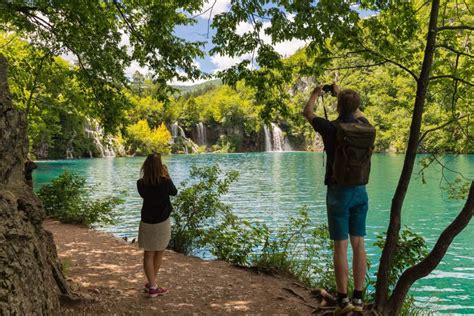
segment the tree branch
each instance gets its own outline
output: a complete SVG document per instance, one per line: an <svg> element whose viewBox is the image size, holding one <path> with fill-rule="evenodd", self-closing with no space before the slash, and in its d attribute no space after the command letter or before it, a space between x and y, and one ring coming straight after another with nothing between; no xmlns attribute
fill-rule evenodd
<svg viewBox="0 0 474 316"><path fill-rule="evenodd" d="M442 26L437 28L438 33L439 32L445 30L474 30L474 26L464 25L457 25L455 26Z"/></svg>
<svg viewBox="0 0 474 316"><path fill-rule="evenodd" d="M388 63L388 61L384 60L386 61L383 61L378 63L363 65L345 66L334 68L324 68L324 70L332 71L337 70L349 69L362 68L367 68L382 65Z"/></svg>
<svg viewBox="0 0 474 316"><path fill-rule="evenodd" d="M419 139L417 143L421 143L428 133L438 130L452 123L462 119L469 116L469 114L468 114L452 119L449 121L439 126L426 130Z"/></svg>
<svg viewBox="0 0 474 316"><path fill-rule="evenodd" d="M462 210L449 226L441 234L431 252L419 263L411 267L404 272L399 279L395 287L392 295L389 301L389 305L396 306L402 302L412 284L419 279L425 277L436 268L446 253L454 238L468 225L474 214L474 182L472 180L468 197Z"/></svg>
<svg viewBox="0 0 474 316"><path fill-rule="evenodd" d="M29 113L31 108L31 102L36 89L37 88L38 80L40 76L42 70L43 64L45 59L49 57L49 55L50 51L46 53L45 53L40 60L40 62L36 69L36 71L34 75L33 83L31 85L30 94L28 99L26 103L25 111L25 115L28 120Z"/></svg>
<svg viewBox="0 0 474 316"><path fill-rule="evenodd" d="M124 22L127 24L128 28L132 34L133 34L143 43L144 41L143 36L138 32L136 30L132 23L131 23L125 15L117 0L114 0L114 5L118 11Z"/></svg>
<svg viewBox="0 0 474 316"><path fill-rule="evenodd" d="M456 77L452 75L441 75L437 76L433 76L428 79L430 80L434 80L446 78L450 78L450 79L458 81L471 86L474 86L474 83L469 82L463 79Z"/></svg>
<svg viewBox="0 0 474 316"><path fill-rule="evenodd" d="M435 47L437 48L443 48L450 51L455 53L461 55L467 56L471 58L474 58L474 55L471 55L467 53L455 50L454 48L444 44L440 44Z"/></svg>
<svg viewBox="0 0 474 316"><path fill-rule="evenodd" d="M377 52L372 50L365 47L364 44L359 41L360 44L365 50L366 51L376 56L377 56L385 61L386 61L395 65L404 70L408 73L417 81L419 80L418 76L411 70L405 66L396 61L389 59Z"/></svg>

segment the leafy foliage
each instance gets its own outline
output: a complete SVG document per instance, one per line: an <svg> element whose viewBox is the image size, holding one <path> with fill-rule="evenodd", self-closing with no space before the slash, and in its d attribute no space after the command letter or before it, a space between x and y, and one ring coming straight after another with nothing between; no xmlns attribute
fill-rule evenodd
<svg viewBox="0 0 474 316"><path fill-rule="evenodd" d="M113 131L119 126L128 103L121 90L126 84L125 69L133 61L150 68L154 81L161 87L157 92L160 98L167 98L170 92L167 82L175 78L183 80L200 78L202 74L196 66L194 59L203 55L201 48L204 43L187 41L175 35L174 26L194 24L196 20L190 16L202 9L204 1L182 1L178 2L162 1L141 2L131 1L95 1L87 5L74 1L62 1L52 4L44 1L1 1L0 6L0 19L3 31L14 32L23 39L27 39L33 48L42 53L32 65L40 73L42 55L49 59L62 53L71 53L77 58L76 77L79 88L94 97L89 99L95 114L108 132Z"/></svg>
<svg viewBox="0 0 474 316"><path fill-rule="evenodd" d="M170 152L170 146L169 142L171 139L171 135L167 128L163 123L158 127L152 130L148 125L147 120L139 120L136 124L128 126L127 131L128 138L128 142L132 148L132 150L138 152L139 154L146 155L152 152L157 152L166 154Z"/></svg>
<svg viewBox="0 0 474 316"><path fill-rule="evenodd" d="M174 202L174 210L172 214L174 221L171 243L171 247L177 251L189 254L197 250L205 249L217 258L237 265L252 266L267 272L276 271L293 275L310 286L322 286L330 290L335 290L335 282L333 274L332 251L333 245L329 238L327 227L323 225L314 226L306 207L299 210L298 214L290 218L288 225L276 230L270 230L265 224L253 223L238 218L232 211L231 207L221 201L221 196L227 193L231 184L237 179L237 173L232 171L222 176L219 166L198 168L194 166L191 170L191 178L195 183L184 182L181 190Z"/></svg>
<svg viewBox="0 0 474 316"><path fill-rule="evenodd" d="M452 182L448 182L445 187L446 191L447 189L448 197L451 199L460 200L464 200L466 199L468 195L471 182L467 181L464 179L458 176Z"/></svg>
<svg viewBox="0 0 474 316"><path fill-rule="evenodd" d="M39 190L38 195L43 203L43 207L47 215L58 219L65 223L82 224L90 227L95 224L114 224L114 215L113 211L114 207L123 202L115 197L109 197L92 200L90 194L90 189L86 188L85 178L65 171L62 175L55 179L49 184L45 185Z"/></svg>
<svg viewBox="0 0 474 316"><path fill-rule="evenodd" d="M393 288L402 273L408 268L416 264L424 258L427 254L426 243L423 237L407 228L405 228L400 234L399 239L397 243L397 247L389 277L389 287ZM383 249L385 242L385 236L381 234L377 236L377 241L373 244L381 249Z"/></svg>
<svg viewBox="0 0 474 316"><path fill-rule="evenodd" d="M221 180L220 177L221 169L217 166L205 167L201 169L193 166L190 172L190 180L200 181L191 185L187 180L181 183L182 188L174 201L174 208L172 215L174 222L172 233L171 247L177 251L188 254L194 249L210 242L210 225L218 226L224 222L229 222L230 210L230 206L221 201L220 197L228 192L230 184L237 179L238 173L234 171L227 172Z"/></svg>
<svg viewBox="0 0 474 316"><path fill-rule="evenodd" d="M334 267L332 257L333 243L329 238L327 224L314 225L309 216L308 210L305 206L298 211L298 214L290 218L288 225L267 233L265 241L261 249L254 257L252 264L260 269L267 271L277 271L291 274L309 286L324 288L330 291L334 292L336 288L334 276Z"/></svg>

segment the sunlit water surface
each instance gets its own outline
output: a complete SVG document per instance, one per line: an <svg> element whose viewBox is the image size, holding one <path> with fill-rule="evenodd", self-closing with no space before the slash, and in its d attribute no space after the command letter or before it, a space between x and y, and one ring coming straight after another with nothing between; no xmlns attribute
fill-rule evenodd
<svg viewBox="0 0 474 316"><path fill-rule="evenodd" d="M225 197L225 201L233 205L234 211L241 217L254 221L264 222L273 227L285 225L301 206L307 205L315 223L326 222L325 189L323 183L325 169L322 153L296 152L278 153L209 154L195 155L172 155L163 157L177 186L186 179L192 165L202 166L218 163L223 170L233 169L240 171L240 177ZM99 228L119 236L136 236L140 217L141 199L136 190L136 182L144 157L130 158L115 158L49 161L38 162L39 168L34 174L35 188L39 187L61 174L66 169L85 176L90 186L95 186L94 192L95 196L116 195L124 199L125 203L117 208L119 219L117 225ZM443 260L433 273L416 283L411 292L418 302L440 313L474 314L474 231L472 222L453 242ZM426 184L422 184L421 178L417 174L419 168L417 164L404 205L402 224L423 235L430 247L434 245L438 236L462 208L463 202L450 200L440 185L442 174L440 167L431 167L425 173ZM368 231L367 242L368 254L372 263L372 271L376 270L380 251L372 245L377 235L385 231L388 223L391 199L403 164L404 155L375 154L373 158L373 164L370 182L368 186L370 205L367 223ZM450 169L460 172L467 178L474 179L474 155L444 156L444 161ZM446 171L445 175L452 180L457 175Z"/></svg>

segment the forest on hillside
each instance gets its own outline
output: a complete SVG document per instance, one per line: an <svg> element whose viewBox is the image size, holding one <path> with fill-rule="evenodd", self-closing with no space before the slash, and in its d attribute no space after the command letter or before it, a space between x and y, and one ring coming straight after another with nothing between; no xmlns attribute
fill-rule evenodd
<svg viewBox="0 0 474 316"><path fill-rule="evenodd" d="M9 58L11 66L10 85L14 102L28 114L31 155L37 159L49 159L136 155L143 155L153 151L176 153L269 151L299 150L322 151L322 142L302 116L301 111L313 87L318 84L335 82L343 88L353 88L361 94L362 110L377 129L376 152L404 152L407 140L416 84L404 70L390 63L382 63L363 68L364 61L359 58L349 61L344 58L335 58L328 64L324 61L325 68L318 77L301 71L306 67L320 67L318 57L309 57L304 48L282 61L286 70L290 71L282 93L256 96L256 88L242 79L228 85L219 80L211 80L203 84L192 86L178 86L163 99L160 83L153 81L150 75L137 72L121 85L120 91L110 103L119 103L120 107L108 107L106 119L97 99L96 92L85 82L78 65L74 65L60 57L31 46L16 33L3 31L0 35L0 52ZM445 123L453 117L462 118L447 128L434 130L423 141L418 152L474 153L473 128L468 119L474 114L472 103L472 87L461 82L454 86L450 81L432 81L433 88L428 91L423 124L427 130ZM324 117L324 107L330 119L336 119L335 99L329 96L318 101L317 114ZM463 77L472 72L472 65L460 55L456 67L462 68ZM268 114L268 103L274 102L275 97L281 105L278 110ZM452 61L447 60L442 67L453 68ZM422 58L414 53L413 58ZM450 54L449 49L442 54Z"/></svg>

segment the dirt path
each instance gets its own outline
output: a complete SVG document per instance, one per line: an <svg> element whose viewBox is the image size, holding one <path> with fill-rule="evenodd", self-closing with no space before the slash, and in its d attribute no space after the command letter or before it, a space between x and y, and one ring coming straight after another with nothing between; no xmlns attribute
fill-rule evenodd
<svg viewBox="0 0 474 316"><path fill-rule="evenodd" d="M149 299L141 291L145 281L142 270L142 252L136 246L106 234L78 226L63 224L56 221L46 220L44 227L52 232L58 249L58 253L65 266L66 276L72 288L82 299L79 303L68 303L63 305L62 313L113 314L192 314L196 315L209 314L241 314L310 315L313 310L308 304L312 304L308 291L300 287L292 280L285 277L275 277L238 268L221 261L207 261L166 250L162 268L159 274L159 285L169 288L170 292L165 296Z"/></svg>

